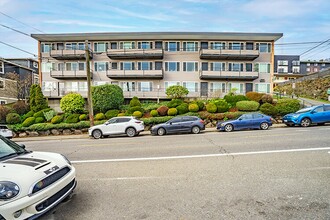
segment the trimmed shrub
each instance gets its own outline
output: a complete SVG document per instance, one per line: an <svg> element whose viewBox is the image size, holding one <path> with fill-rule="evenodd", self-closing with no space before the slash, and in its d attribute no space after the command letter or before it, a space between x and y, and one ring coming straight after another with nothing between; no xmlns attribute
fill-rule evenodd
<svg viewBox="0 0 330 220"><path fill-rule="evenodd" d="M154 117L148 118L144 118L140 119L144 122L145 125L152 125L157 124L164 123L173 118L173 116L166 116L162 117L158 117L152 118Z"/></svg>
<svg viewBox="0 0 330 220"><path fill-rule="evenodd" d="M141 104L138 98L139 97L134 96L131 100L129 104L130 107L135 107L136 106L141 107Z"/></svg>
<svg viewBox="0 0 330 220"><path fill-rule="evenodd" d="M276 107L277 109L279 114L283 116L284 115L291 113L293 113L299 110L300 108L300 104L299 100L293 99L281 99L277 101Z"/></svg>
<svg viewBox="0 0 330 220"><path fill-rule="evenodd" d="M83 121L87 120L88 116L87 118L87 114L81 114L79 117L80 122L81 121Z"/></svg>
<svg viewBox="0 0 330 220"><path fill-rule="evenodd" d="M139 111L143 114L144 113L144 109L142 107L138 106L133 106L135 107L130 107L127 111L126 113L130 115L134 113L135 111Z"/></svg>
<svg viewBox="0 0 330 220"><path fill-rule="evenodd" d="M119 110L108 110L105 114L106 119L110 119L117 116L119 114Z"/></svg>
<svg viewBox="0 0 330 220"><path fill-rule="evenodd" d="M182 98L182 97L186 96L189 92L190 91L186 88L182 86L178 85L172 85L174 86L169 86L166 90L166 95L171 98L176 99Z"/></svg>
<svg viewBox="0 0 330 220"><path fill-rule="evenodd" d="M148 111L155 110L162 105L157 103L151 102L153 103L142 103L142 106L141 106L144 110Z"/></svg>
<svg viewBox="0 0 330 220"><path fill-rule="evenodd" d="M137 118L141 118L143 114L139 111L135 111L134 113L133 111L133 116Z"/></svg>
<svg viewBox="0 0 330 220"><path fill-rule="evenodd" d="M188 108L190 112L198 112L199 110L199 109L198 105L193 103L194 104L189 104Z"/></svg>
<svg viewBox="0 0 330 220"><path fill-rule="evenodd" d="M43 94L39 85L33 84L30 89L30 109L35 112L37 112L43 109L44 109L48 108L48 104L46 99L45 99Z"/></svg>
<svg viewBox="0 0 330 220"><path fill-rule="evenodd" d="M35 123L35 117L29 117L27 118L26 118L22 124L23 127L28 127Z"/></svg>
<svg viewBox="0 0 330 220"><path fill-rule="evenodd" d="M18 101L12 105L13 110L18 114L20 115L27 114L25 113L29 112L29 105L24 102L25 101L20 100Z"/></svg>
<svg viewBox="0 0 330 220"><path fill-rule="evenodd" d="M160 106L157 110L159 115L162 116L166 116L169 108L166 106Z"/></svg>
<svg viewBox="0 0 330 220"><path fill-rule="evenodd" d="M264 94L261 98L261 102L264 103L268 103L272 104L273 102L273 97L272 96L268 94Z"/></svg>
<svg viewBox="0 0 330 220"><path fill-rule="evenodd" d="M7 124L17 124L21 122L21 118L20 118L19 114L15 113L10 113L6 116L6 120Z"/></svg>
<svg viewBox="0 0 330 220"><path fill-rule="evenodd" d="M225 95L224 98L228 104L229 104L233 107L235 107L237 102L240 101L244 101L248 100L246 96L242 95Z"/></svg>
<svg viewBox="0 0 330 220"><path fill-rule="evenodd" d="M76 93L70 93L61 98L60 103L60 107L63 112L68 113L82 113L84 110L85 103L85 99L80 94Z"/></svg>
<svg viewBox="0 0 330 220"><path fill-rule="evenodd" d="M254 101L240 101L236 103L236 108L237 106L238 110L243 111L257 111L260 105L258 102Z"/></svg>
<svg viewBox="0 0 330 220"><path fill-rule="evenodd" d="M107 117L105 117L104 113L99 113L95 115L94 118L96 120L103 120Z"/></svg>
<svg viewBox="0 0 330 220"><path fill-rule="evenodd" d="M124 113L119 113L117 116L119 117L127 115Z"/></svg>
<svg viewBox="0 0 330 220"><path fill-rule="evenodd" d="M223 99L219 99L221 100L217 100L213 103L217 106L217 112L220 113L226 112L228 111L230 107L228 103Z"/></svg>
<svg viewBox="0 0 330 220"><path fill-rule="evenodd" d="M159 115L157 110L151 110L150 113L151 116L154 117L158 117Z"/></svg>
<svg viewBox="0 0 330 220"><path fill-rule="evenodd" d="M277 108L273 105L269 103L265 103L261 105L260 110L263 113L267 115L273 116L273 117L277 115L278 113L278 112Z"/></svg>
<svg viewBox="0 0 330 220"><path fill-rule="evenodd" d="M77 114L69 114L66 118L64 122L67 123L75 123L79 122L79 116L81 115Z"/></svg>
<svg viewBox="0 0 330 220"><path fill-rule="evenodd" d="M62 122L63 120L63 116L58 115L54 116L51 120L51 123L54 124L58 124Z"/></svg>
<svg viewBox="0 0 330 220"><path fill-rule="evenodd" d="M178 111L176 108L170 108L167 113L168 116L173 116L177 115Z"/></svg>
<svg viewBox="0 0 330 220"><path fill-rule="evenodd" d="M250 92L246 93L246 96L248 100L253 101L260 102L262 97L264 94L264 93L253 92Z"/></svg>
<svg viewBox="0 0 330 220"><path fill-rule="evenodd" d="M217 111L217 106L213 103L208 103L206 106L206 108L207 112L212 113L216 113Z"/></svg>
<svg viewBox="0 0 330 220"><path fill-rule="evenodd" d="M35 119L35 123L41 123L45 122L45 119L42 117L38 117Z"/></svg>
<svg viewBox="0 0 330 220"><path fill-rule="evenodd" d="M193 104L197 104L199 108L199 111L202 111L204 108L204 102L199 100L198 101L194 101L190 103Z"/></svg>
<svg viewBox="0 0 330 220"><path fill-rule="evenodd" d="M174 108L184 103L183 100L179 99L172 99L167 105L167 107L172 108Z"/></svg>
<svg viewBox="0 0 330 220"><path fill-rule="evenodd" d="M175 108L177 109L179 115L185 114L185 113L189 112L189 105L187 103L183 103Z"/></svg>
<svg viewBox="0 0 330 220"><path fill-rule="evenodd" d="M34 113L33 117L38 118L36 117L41 117L45 118L44 113L47 112L54 110L50 108L46 108L48 109L44 109L39 111L35 113Z"/></svg>
<svg viewBox="0 0 330 220"><path fill-rule="evenodd" d="M92 93L93 107L96 112L106 112L107 110L114 109L118 109L120 105L122 105L124 101L123 91L122 90L118 85L106 84L104 85L96 86L92 86Z"/></svg>
<svg viewBox="0 0 330 220"><path fill-rule="evenodd" d="M22 116L22 120L23 122L26 118L30 117L33 117L34 113L33 111L30 111L28 112L24 115Z"/></svg>
<svg viewBox="0 0 330 220"><path fill-rule="evenodd" d="M51 109L50 111L44 112L43 113L46 120L46 121L50 121L54 116L56 114L55 111Z"/></svg>

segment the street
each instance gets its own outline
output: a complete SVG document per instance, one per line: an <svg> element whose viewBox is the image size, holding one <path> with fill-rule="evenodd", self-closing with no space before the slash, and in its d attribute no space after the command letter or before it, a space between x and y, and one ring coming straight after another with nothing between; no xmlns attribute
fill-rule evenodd
<svg viewBox="0 0 330 220"><path fill-rule="evenodd" d="M226 133L222 132L209 132L196 135L188 134L161 136L114 137L97 140L91 139L75 139L36 141L25 142L21 138L19 143L25 143L27 150L56 152L66 155L76 167L78 185L71 200L60 205L40 219L234 219L330 219L330 189L329 185L330 175L330 126L314 126L307 128L300 127L272 129L265 131L246 131Z"/></svg>

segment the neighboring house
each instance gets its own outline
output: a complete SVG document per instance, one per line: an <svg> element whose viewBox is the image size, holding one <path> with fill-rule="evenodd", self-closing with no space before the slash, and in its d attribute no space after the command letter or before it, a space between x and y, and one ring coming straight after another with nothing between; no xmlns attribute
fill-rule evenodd
<svg viewBox="0 0 330 220"><path fill-rule="evenodd" d="M18 94L17 89L17 83L16 81L0 77L0 104L6 104L10 103L15 102L18 100L17 97Z"/></svg>
<svg viewBox="0 0 330 220"><path fill-rule="evenodd" d="M166 98L165 89L172 85L182 85L189 90L188 98L201 97L205 98L222 96L234 88L241 94L252 91L272 93L272 83L274 60L274 42L282 37L282 33L244 33L212 32L138 32L134 33L85 33L63 34L32 34L32 37L39 41L39 55L41 59L41 67L40 76L44 95L49 98L50 106L58 105L60 98L70 92L77 92L87 97L87 80L84 43L87 39L89 43L91 60L92 80L93 85L100 85L108 83L119 85L123 89L125 98L131 98L136 95L141 99L149 99Z"/></svg>
<svg viewBox="0 0 330 220"><path fill-rule="evenodd" d="M321 71L322 70L326 70L324 69L330 68L330 61L322 61L324 60L317 61L313 61L307 60L309 61L300 61L300 65L301 73L306 75Z"/></svg>
<svg viewBox="0 0 330 220"><path fill-rule="evenodd" d="M274 62L274 80L273 82L275 87L278 83L286 82L285 81L293 80L297 78L305 76L306 74L301 73L300 68L300 56L298 55L275 55Z"/></svg>

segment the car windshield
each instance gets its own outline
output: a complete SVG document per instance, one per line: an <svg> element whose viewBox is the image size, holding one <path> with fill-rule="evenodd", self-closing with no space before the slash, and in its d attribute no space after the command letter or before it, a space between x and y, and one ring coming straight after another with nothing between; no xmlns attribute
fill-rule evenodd
<svg viewBox="0 0 330 220"><path fill-rule="evenodd" d="M306 108L302 109L296 112L297 113L304 113L308 112L312 110L312 108Z"/></svg>
<svg viewBox="0 0 330 220"><path fill-rule="evenodd" d="M7 158L14 155L19 155L25 153L27 153L28 152L17 144L5 138L0 135L0 160L3 159Z"/></svg>

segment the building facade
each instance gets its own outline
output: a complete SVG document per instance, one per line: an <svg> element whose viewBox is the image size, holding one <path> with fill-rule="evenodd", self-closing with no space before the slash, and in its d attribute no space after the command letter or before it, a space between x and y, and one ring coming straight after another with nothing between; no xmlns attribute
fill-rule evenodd
<svg viewBox="0 0 330 220"><path fill-rule="evenodd" d="M12 103L17 101L18 100L17 97L18 93L17 88L17 81L8 79L1 77L0 78L0 105Z"/></svg>
<svg viewBox="0 0 330 220"><path fill-rule="evenodd" d="M274 54L274 42L283 36L279 33L234 33L162 32L150 33L143 32L139 33L109 33L55 34L35 34L31 36L39 41L39 52L41 69L39 75L44 95L56 103L64 95L70 92L78 92L87 97L87 85L85 40L88 40L90 62L92 69L92 85L101 85L106 83L117 84L123 89L125 98L137 96L141 99L147 99L166 98L165 89L172 85L182 85L189 90L188 97L218 97L227 93L234 88L241 94L251 91L256 91L268 93L272 93L272 85Z"/></svg>
<svg viewBox="0 0 330 220"><path fill-rule="evenodd" d="M305 74L301 73L300 68L300 56L298 55L275 55L274 62L274 77L273 82L275 87L278 83L279 83L291 80L304 76Z"/></svg>
<svg viewBox="0 0 330 220"><path fill-rule="evenodd" d="M310 74L324 70L328 68L330 68L330 61L321 61L323 60L317 61L313 61L307 60L309 61L300 61L301 67L300 65L301 73L306 75Z"/></svg>

